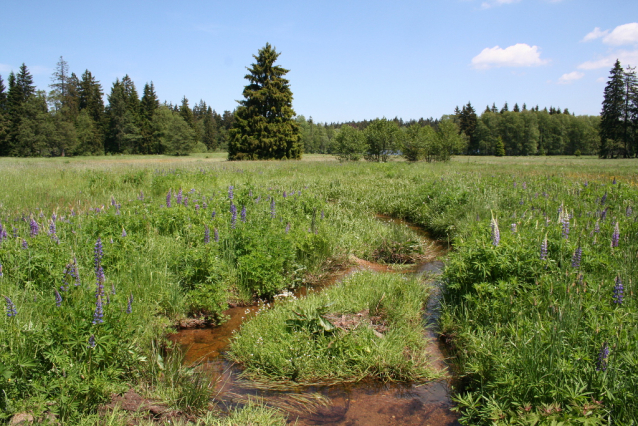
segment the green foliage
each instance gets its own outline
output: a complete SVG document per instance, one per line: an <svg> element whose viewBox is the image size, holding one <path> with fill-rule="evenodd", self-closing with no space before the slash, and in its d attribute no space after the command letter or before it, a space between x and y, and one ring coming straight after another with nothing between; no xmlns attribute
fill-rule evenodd
<svg viewBox="0 0 638 426"><path fill-rule="evenodd" d="M334 141L333 152L340 161L357 161L362 158L366 149L366 142L364 134L351 126L346 124L342 126L336 134Z"/></svg>
<svg viewBox="0 0 638 426"><path fill-rule="evenodd" d="M298 125L292 118L295 114L292 108L292 92L289 85L289 81L283 77L289 71L274 64L280 54L268 43L254 55L256 62L248 69L250 73L244 77L251 83L245 87L243 92L244 100L239 101L240 105L235 112L235 122L230 132L230 141L228 149L228 156L229 160L286 159L297 159L301 157L300 133Z"/></svg>
<svg viewBox="0 0 638 426"><path fill-rule="evenodd" d="M401 145L402 134L396 123L383 118L383 119L374 119L364 132L367 148L365 155L366 161L387 162L391 155L396 155Z"/></svg>

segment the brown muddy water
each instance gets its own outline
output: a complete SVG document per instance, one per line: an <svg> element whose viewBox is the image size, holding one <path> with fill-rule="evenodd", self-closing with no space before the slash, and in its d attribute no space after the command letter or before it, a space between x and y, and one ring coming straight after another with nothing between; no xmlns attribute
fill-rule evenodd
<svg viewBox="0 0 638 426"><path fill-rule="evenodd" d="M171 340L180 345L185 352L185 362L189 364L199 364L211 373L215 384L215 399L228 408L244 404L251 398L260 398L267 404L288 413L288 423L298 425L341 425L345 426L366 425L458 425L458 415L450 411L453 406L450 396L451 386L451 376L446 373L443 379L426 383L414 384L382 384L378 382L366 381L353 384L339 384L331 386L291 388L283 390L264 389L260 385L240 379L241 369L224 359L223 353L227 348L234 331L238 330L243 322L258 310L258 306L232 308L225 312L229 320L220 326L195 329L184 329L171 336ZM365 269L385 273L395 272L425 274L439 274L444 266L440 260L430 260L397 270L389 266L355 259L354 265L331 276L319 285L309 289L303 288L295 294L300 298L311 291L318 291L343 279L347 276ZM436 286L423 315L429 325L425 337L429 342L428 348L434 368L447 372L444 346L439 342L435 328L438 315L440 289ZM409 226L419 233L423 239L428 237L421 231L404 222L385 217L378 218L395 226ZM432 247L441 255L445 252L443 247Z"/></svg>

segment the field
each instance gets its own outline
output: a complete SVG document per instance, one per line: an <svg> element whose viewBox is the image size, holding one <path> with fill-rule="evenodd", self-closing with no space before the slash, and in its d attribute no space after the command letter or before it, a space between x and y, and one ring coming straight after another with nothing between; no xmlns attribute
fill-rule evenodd
<svg viewBox="0 0 638 426"><path fill-rule="evenodd" d="M378 214L407 219L453 247L446 260L441 336L450 349L450 364L460 380L455 397L464 424L637 424L638 412L638 305L635 299L638 262L638 163L634 160L601 160L591 157L457 157L448 163L339 163L331 157L312 155L299 162L226 162L224 154L199 154L187 157L134 156L39 159L0 159L0 291L7 312L0 321L0 420L7 421L18 412L40 417L54 415L62 422L92 424L106 417L97 409L130 388L187 416L181 420L215 425L228 420L213 412L211 391L201 370L182 367L180 357L165 337L179 320L194 316L221 323L227 303L248 304L306 284L308 278L324 271L328 263L353 257L387 263L398 255L418 255L420 249L409 232L399 232L374 218ZM308 355L292 370L268 355L292 341L271 339L259 365L248 359L259 335L258 320L268 322L277 335L296 314L277 307L248 322L236 339L231 355L249 369L268 369L269 381L310 383L368 377L384 380L424 380L431 375L420 361L410 363L391 350L364 367L339 363L340 375ZM419 285L406 284L403 293L390 281L380 295L366 289L372 298L384 299L405 335L423 325L391 307L393 302L419 311L425 297ZM266 419L263 424L282 424L282 415L256 403L231 415ZM326 334L318 328L325 299L308 300L304 332ZM376 303L343 293L330 296L357 311ZM314 355L330 353L345 360L351 351L318 346ZM347 343L355 352L375 335L363 335ZM111 424L127 423L117 410L109 414ZM411 352L419 349L418 338L410 337Z"/></svg>

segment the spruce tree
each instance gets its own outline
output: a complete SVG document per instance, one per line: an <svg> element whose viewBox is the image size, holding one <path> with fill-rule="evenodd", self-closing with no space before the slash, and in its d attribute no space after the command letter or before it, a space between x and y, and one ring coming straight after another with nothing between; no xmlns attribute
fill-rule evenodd
<svg viewBox="0 0 638 426"><path fill-rule="evenodd" d="M235 112L235 122L230 132L228 155L229 160L255 159L297 159L301 158L300 130L298 125L293 119L295 113L291 106L293 97L288 80L283 77L289 71L274 64L280 54L268 43L254 57L256 61L248 68L249 72L245 77L250 83L243 90L244 100L239 101L240 105Z"/></svg>
<svg viewBox="0 0 638 426"><path fill-rule="evenodd" d="M478 120L476 113L473 107L469 101L468 104L462 108L462 109L459 121L459 127L460 131L464 133L469 139L468 153L475 154L479 152L478 140L474 133L476 129Z"/></svg>
<svg viewBox="0 0 638 426"><path fill-rule="evenodd" d="M145 84L140 104L141 137L141 140L138 149L141 154L150 154L157 153L156 148L158 144L155 135L152 123L153 117L159 107L160 103L155 91L153 82Z"/></svg>
<svg viewBox="0 0 638 426"><path fill-rule="evenodd" d="M625 113L625 89L624 72L618 59L610 72L609 80L604 90L604 97L602 107L600 127L600 134L601 142L599 150L599 157L604 158L613 158L619 155L619 149L623 139L625 122L623 120Z"/></svg>

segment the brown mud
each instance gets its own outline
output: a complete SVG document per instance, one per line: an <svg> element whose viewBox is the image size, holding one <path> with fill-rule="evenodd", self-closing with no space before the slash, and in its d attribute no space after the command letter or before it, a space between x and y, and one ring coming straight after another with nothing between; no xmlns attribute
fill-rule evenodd
<svg viewBox="0 0 638 426"><path fill-rule="evenodd" d="M183 329L170 337L172 341L179 344L185 352L185 362L189 364L199 364L211 373L216 383L214 399L229 408L244 404L251 398L260 397L265 403L288 413L289 423L301 426L308 425L458 425L458 415L450 411L453 406L450 396L452 384L445 360L445 349L439 339L435 328L438 317L440 289L436 284L423 316L429 326L424 337L429 341L428 349L434 369L445 373L444 378L434 382L400 384L369 381L328 386L303 387L292 389L275 390L239 379L240 369L224 359L223 355L234 333L244 321L258 310L258 306L232 308L226 311L228 321L221 325L208 328ZM448 251L441 245L430 244L426 254L418 263L399 268L395 266L375 263L352 257L348 266L330 274L313 287L303 287L295 293L295 297L304 297L307 293L319 291L360 270L371 270L382 273L439 274L445 265L438 259ZM396 226L409 226L419 233L422 238L429 239L423 231L404 222L381 215L380 219Z"/></svg>

